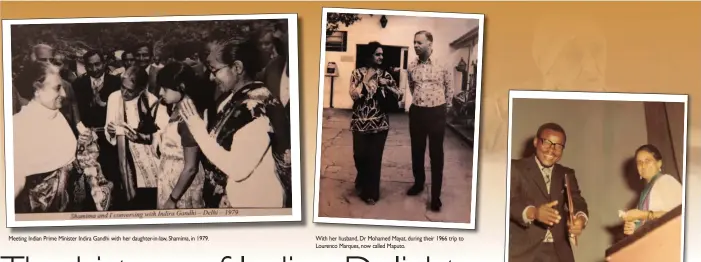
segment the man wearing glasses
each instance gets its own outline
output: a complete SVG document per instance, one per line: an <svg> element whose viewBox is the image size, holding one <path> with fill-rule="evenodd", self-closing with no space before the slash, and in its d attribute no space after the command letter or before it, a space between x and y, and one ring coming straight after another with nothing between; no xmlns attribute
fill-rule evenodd
<svg viewBox="0 0 701 262"><path fill-rule="evenodd" d="M546 123L539 128L533 141L536 155L511 161L511 169L509 245L509 262L574 262L574 258L570 238L580 236L588 220L588 209L586 201L582 196L575 175L575 171L558 163L562 156L565 148L566 136L564 129L560 125L553 123ZM568 221L567 199L565 185L565 176L569 179L570 189L573 206L574 222Z"/></svg>

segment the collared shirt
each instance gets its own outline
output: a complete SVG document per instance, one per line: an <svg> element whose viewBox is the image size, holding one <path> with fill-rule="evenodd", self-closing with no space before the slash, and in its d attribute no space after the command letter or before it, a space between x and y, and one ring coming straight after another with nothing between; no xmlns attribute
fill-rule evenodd
<svg viewBox="0 0 701 262"><path fill-rule="evenodd" d="M544 182L546 182L552 179L552 173L554 165L550 167L544 167L535 156L535 160L543 176ZM525 223L531 223L534 221L527 217L526 212L530 207L538 208L534 206L527 206L522 213L522 217ZM548 229L545 237L543 241L545 243L553 243L553 237L551 231ZM585 227L588 222L588 217L586 213L580 211L575 214L575 218L582 216L585 220ZM550 183L546 183L548 194L550 191Z"/></svg>
<svg viewBox="0 0 701 262"><path fill-rule="evenodd" d="M93 89L95 93L99 92L102 88L104 84L105 73L104 75L103 73L99 78L96 78L90 77L91 82L91 86Z"/></svg>
<svg viewBox="0 0 701 262"><path fill-rule="evenodd" d="M425 61L421 61L417 58L409 64L409 82L412 98L412 103L417 106L424 107L434 107L446 104L449 106L452 104L453 90L453 77L452 70L444 65L438 59L430 58Z"/></svg>

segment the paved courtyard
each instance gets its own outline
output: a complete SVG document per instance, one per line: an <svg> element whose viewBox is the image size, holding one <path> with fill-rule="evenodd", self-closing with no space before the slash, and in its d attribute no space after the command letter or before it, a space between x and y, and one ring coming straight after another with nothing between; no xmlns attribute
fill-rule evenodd
<svg viewBox="0 0 701 262"><path fill-rule="evenodd" d="M419 196L410 197L405 195L406 190L412 185L411 152L408 124L408 115L401 113L390 115L390 130L385 148L382 168L381 197L375 206L366 205L354 193L354 181L356 173L353 157L352 142L352 134L349 129L351 111L342 109L325 109L323 119L320 191L319 198L319 217L379 219L442 222L470 222L472 179L472 150L464 140L459 137L451 130L447 128L444 143L445 162L442 198L443 208L437 213L430 211L428 205L430 186L430 164L427 149L425 166L427 178L426 190Z"/></svg>

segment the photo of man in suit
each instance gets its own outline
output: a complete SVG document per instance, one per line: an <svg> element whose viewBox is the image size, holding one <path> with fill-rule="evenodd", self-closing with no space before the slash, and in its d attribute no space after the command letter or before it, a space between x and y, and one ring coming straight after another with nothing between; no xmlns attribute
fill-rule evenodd
<svg viewBox="0 0 701 262"><path fill-rule="evenodd" d="M566 134L563 128L555 123L546 123L539 127L533 140L535 155L511 161L511 167L509 225L509 262L575 262L570 238L579 236L586 226L589 214L586 201L582 196L575 175L575 171L558 163L563 155L566 143ZM565 186L565 175L569 179L571 198L573 206L574 221L568 221L568 201Z"/></svg>

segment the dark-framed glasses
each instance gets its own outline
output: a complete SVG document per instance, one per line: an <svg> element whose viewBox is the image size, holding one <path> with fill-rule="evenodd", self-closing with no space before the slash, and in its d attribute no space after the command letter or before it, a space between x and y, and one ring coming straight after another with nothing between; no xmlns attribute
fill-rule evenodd
<svg viewBox="0 0 701 262"><path fill-rule="evenodd" d="M553 148L560 151L564 149L565 147L565 145L564 144L556 143L544 138L539 138L541 142L541 145L545 148Z"/></svg>

